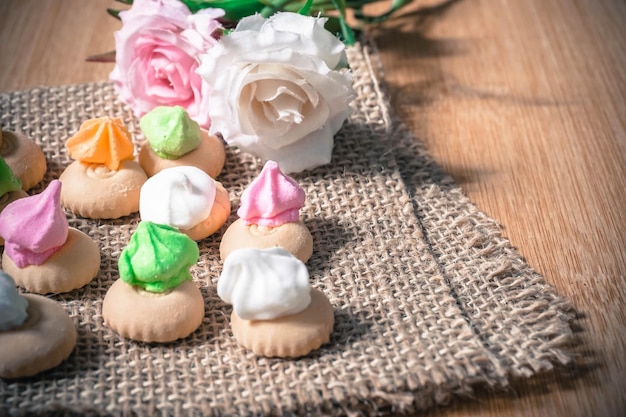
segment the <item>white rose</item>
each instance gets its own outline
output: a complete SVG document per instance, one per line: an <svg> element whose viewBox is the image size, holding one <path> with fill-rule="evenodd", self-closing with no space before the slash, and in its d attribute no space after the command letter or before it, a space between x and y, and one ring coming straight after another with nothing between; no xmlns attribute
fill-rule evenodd
<svg viewBox="0 0 626 417"><path fill-rule="evenodd" d="M202 57L198 72L211 86L209 115L212 122L210 129L211 134L221 133L228 143L265 160L275 160L284 173L300 172L330 162L334 136L350 113L349 105L353 95L351 73L343 68L346 63L344 44L324 28L325 19L284 12L278 13L267 19L257 15L242 19L235 30L221 40Z"/></svg>

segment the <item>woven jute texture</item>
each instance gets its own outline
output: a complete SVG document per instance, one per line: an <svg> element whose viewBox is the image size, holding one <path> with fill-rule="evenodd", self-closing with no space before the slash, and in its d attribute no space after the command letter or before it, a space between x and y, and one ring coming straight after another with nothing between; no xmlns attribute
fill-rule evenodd
<svg viewBox="0 0 626 417"><path fill-rule="evenodd" d="M90 235L100 246L102 257L100 274L90 285L66 294L51 296L65 307L76 323L79 335L77 347L68 360L55 369L26 380L0 381L0 415L212 416L285 415L376 415L399 412L412 413L471 393L476 386L506 387L514 377L527 377L569 361L570 307L521 257L501 235L497 224L478 210L393 115L378 80L377 54L367 44L350 48L349 55L357 97L353 103L354 112L338 134L331 164L293 176L307 192L307 202L300 215L314 237L314 254L308 265L312 285L325 292L334 307L336 323L329 344L297 361L257 357L238 345L229 327L230 308L216 296L216 284L222 266L217 252L223 230L199 243L201 257L192 274L205 299L206 313L201 327L186 339L163 345L139 343L121 338L105 325L100 311L107 288L118 278L117 259L140 219L135 215L116 220L87 220L67 212L70 224ZM122 118L138 142L143 139L131 111L118 101L109 83L43 88L0 95L2 128L21 132L39 142L50 166L44 182L30 193L37 193L71 162L63 143L86 119L106 115ZM229 148L226 166L218 179L228 188L234 210L226 226L235 219L240 194L262 169L261 162Z"/></svg>

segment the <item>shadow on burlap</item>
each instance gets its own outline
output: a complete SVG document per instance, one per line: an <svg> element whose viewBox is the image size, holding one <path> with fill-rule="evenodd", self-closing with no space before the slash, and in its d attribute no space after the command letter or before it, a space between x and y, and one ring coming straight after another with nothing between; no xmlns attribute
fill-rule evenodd
<svg viewBox="0 0 626 417"><path fill-rule="evenodd" d="M258 358L237 345L229 328L230 308L216 296L216 284L221 268L218 251L221 232L200 242L201 257L191 272L205 299L206 315L200 328L187 339L166 345L146 344L125 340L106 327L101 316L102 299L112 282L118 278L117 260L139 220L137 215L115 220L87 220L68 213L69 223L99 241L102 255L101 272L86 288L51 297L64 305L77 325L79 337L75 352L60 366L31 379L0 382L0 415L204 416L265 415L374 415L417 411L471 394L474 386L506 387L512 377L527 377L570 361L567 345L571 337L571 309L501 236L497 224L476 209L393 115L376 79L377 55L365 44L348 50L357 94L352 115L337 136L332 164L294 176L308 194L301 215L314 237L314 255L308 264L312 285L326 293L335 309L336 324L330 342L309 356L296 360ZM109 82L51 88L41 88L0 95L3 129L22 132L40 143L50 165L44 184L57 177L70 162L63 143L86 119L105 115L121 117L139 142L142 138L131 110L119 103ZM218 178L229 191L233 207L229 223L235 220L241 192L263 168L259 161L229 149L226 167Z"/></svg>

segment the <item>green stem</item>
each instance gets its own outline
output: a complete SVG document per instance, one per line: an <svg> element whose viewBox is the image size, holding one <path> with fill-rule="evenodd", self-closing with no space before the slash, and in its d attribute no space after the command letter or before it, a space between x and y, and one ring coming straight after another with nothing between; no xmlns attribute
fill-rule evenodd
<svg viewBox="0 0 626 417"><path fill-rule="evenodd" d="M339 21L342 34L343 40L346 45L353 45L355 42L355 38L354 33L348 24L346 20L346 0L332 0L333 4L339 13Z"/></svg>
<svg viewBox="0 0 626 417"><path fill-rule="evenodd" d="M310 12L313 2L313 0L307 0L303 6L298 10L298 13L305 16L310 14Z"/></svg>
<svg viewBox="0 0 626 417"><path fill-rule="evenodd" d="M389 10L383 14L372 16L363 14L361 10L355 11L355 18L366 23L380 23L388 19L394 13L407 5L413 1L411 0L394 0Z"/></svg>
<svg viewBox="0 0 626 417"><path fill-rule="evenodd" d="M269 17L278 11L280 11L284 9L288 4L293 2L295 0L280 0L275 2L274 2L267 6L263 8L261 12L260 13L263 17L267 18Z"/></svg>

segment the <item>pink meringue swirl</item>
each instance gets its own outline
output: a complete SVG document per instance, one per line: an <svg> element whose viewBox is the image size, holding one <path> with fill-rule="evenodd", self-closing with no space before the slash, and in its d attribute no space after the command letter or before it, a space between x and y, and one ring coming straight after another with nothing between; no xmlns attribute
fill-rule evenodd
<svg viewBox="0 0 626 417"><path fill-rule="evenodd" d="M42 193L17 200L7 206L0 215L0 234L5 240L5 250L7 254L20 269L30 265L40 265L44 262L64 245L68 236L69 225L60 201L61 187L61 182L54 179Z"/></svg>
<svg viewBox="0 0 626 417"><path fill-rule="evenodd" d="M299 209L304 205L305 197L305 192L294 179L282 173L276 161L267 161L259 176L243 191L241 198L241 205L237 213L247 226L253 224L268 227L277 227L283 224L299 221Z"/></svg>

